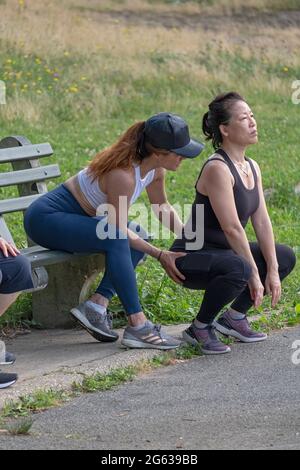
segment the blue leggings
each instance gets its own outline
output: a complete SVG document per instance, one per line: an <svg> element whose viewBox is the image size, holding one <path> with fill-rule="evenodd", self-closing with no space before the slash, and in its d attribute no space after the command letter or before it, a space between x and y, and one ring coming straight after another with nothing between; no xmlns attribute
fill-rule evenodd
<svg viewBox="0 0 300 470"><path fill-rule="evenodd" d="M30 263L27 258L21 255L15 256L17 257L11 256L5 257L3 253L0 250L0 294L9 294L19 292L24 290L33 289L33 284L31 274L31 268Z"/></svg>
<svg viewBox="0 0 300 470"><path fill-rule="evenodd" d="M92 217L86 214L74 197L63 184L57 188L42 196L27 209L24 220L25 229L29 237L36 243L47 248L55 250L61 250L73 253L95 253L104 252L106 256L106 268L104 276L96 292L109 299L116 293L119 297L128 315L142 311L138 296L136 278L134 269L145 253L130 248L128 237L115 227L116 239L108 238L100 239L96 232L99 221L103 220L103 217ZM147 234L132 223L128 226L136 230L141 238L147 239Z"/></svg>

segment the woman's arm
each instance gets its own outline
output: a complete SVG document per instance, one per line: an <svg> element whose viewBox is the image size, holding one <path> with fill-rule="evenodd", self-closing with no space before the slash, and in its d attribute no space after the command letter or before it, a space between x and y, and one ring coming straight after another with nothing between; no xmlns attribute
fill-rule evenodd
<svg viewBox="0 0 300 470"><path fill-rule="evenodd" d="M258 179L258 186L260 202L258 208L251 218L251 221L261 250L267 265L268 271L278 271L278 264L276 255L274 235L272 226L269 215L267 209L264 196L261 173L259 166L256 162L252 160L255 167Z"/></svg>
<svg viewBox="0 0 300 470"><path fill-rule="evenodd" d="M252 215L251 220L259 245L267 266L267 274L265 282L266 293L272 295L272 308L276 305L281 296L281 283L278 271L278 263L276 253L274 235L270 218L267 209L264 196L261 172L258 164L252 160L255 167L258 179L258 186L260 201L259 206L255 213Z"/></svg>
<svg viewBox="0 0 300 470"><path fill-rule="evenodd" d="M168 202L165 187L165 176L166 170L159 168L155 170L155 176L151 184L146 188L149 199L152 209L156 216L162 224L178 236L180 236L183 228L183 224L177 213L172 205Z"/></svg>

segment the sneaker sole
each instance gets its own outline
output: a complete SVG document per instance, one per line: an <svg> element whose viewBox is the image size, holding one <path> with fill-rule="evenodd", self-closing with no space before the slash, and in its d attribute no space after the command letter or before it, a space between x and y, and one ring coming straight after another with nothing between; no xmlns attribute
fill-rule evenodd
<svg viewBox="0 0 300 470"><path fill-rule="evenodd" d="M15 363L15 360L8 362L0 362L0 366L2 366L11 365Z"/></svg>
<svg viewBox="0 0 300 470"><path fill-rule="evenodd" d="M208 355L216 355L223 354L231 352L231 349L228 347L226 350L222 351L213 351L204 349L201 345L196 339L192 338L184 331L182 334L183 339L188 343L193 345L199 347L203 353L203 354Z"/></svg>
<svg viewBox="0 0 300 470"><path fill-rule="evenodd" d="M70 311L70 313L77 322L79 322L82 327L96 339L99 341L106 342L113 342L117 341L119 337L118 335L114 336L107 334L106 333L96 329L93 329L92 325L91 325L81 313L78 309L74 308Z"/></svg>
<svg viewBox="0 0 300 470"><path fill-rule="evenodd" d="M243 336L234 330L226 328L215 321L213 324L216 329L221 333L227 336L231 336L238 339L242 342L247 343L261 342L267 339L267 336L260 338L248 338Z"/></svg>
<svg viewBox="0 0 300 470"><path fill-rule="evenodd" d="M138 341L127 339L122 339L121 344L129 348L146 349L153 349L164 350L175 349L179 347L181 343L177 345L156 345L148 343L145 343Z"/></svg>
<svg viewBox="0 0 300 470"><path fill-rule="evenodd" d="M0 389L8 388L9 387L16 383L17 379L14 380L10 382L8 382L4 384L0 384Z"/></svg>

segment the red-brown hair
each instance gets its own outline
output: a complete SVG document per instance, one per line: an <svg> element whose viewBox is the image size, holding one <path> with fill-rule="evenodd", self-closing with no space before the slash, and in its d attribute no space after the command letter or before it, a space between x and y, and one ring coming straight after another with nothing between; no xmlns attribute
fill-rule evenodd
<svg viewBox="0 0 300 470"><path fill-rule="evenodd" d="M145 121L139 121L131 126L118 140L118 141L109 147L98 153L90 163L87 170L94 180L99 179L104 174L114 169L120 168L125 169L129 169L136 163L140 163L144 157L145 157L156 151L161 153L168 154L169 151L156 148L144 141L144 135Z"/></svg>
<svg viewBox="0 0 300 470"><path fill-rule="evenodd" d="M95 180L105 173L117 168L129 169L133 164L142 160L142 157L139 153L139 147L145 125L145 121L140 121L131 126L118 140L117 142L97 154L96 155L89 165L88 170Z"/></svg>

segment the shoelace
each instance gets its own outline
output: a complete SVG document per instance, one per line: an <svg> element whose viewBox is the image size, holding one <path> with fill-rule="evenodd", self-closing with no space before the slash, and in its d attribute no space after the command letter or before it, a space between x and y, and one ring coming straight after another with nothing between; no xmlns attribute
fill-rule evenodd
<svg viewBox="0 0 300 470"><path fill-rule="evenodd" d="M110 330L111 329L113 328L113 317L110 311L107 310L106 319L107 324Z"/></svg>
<svg viewBox="0 0 300 470"><path fill-rule="evenodd" d="M155 324L154 326L154 330L156 330L160 338L162 338L161 333L161 324Z"/></svg>
<svg viewBox="0 0 300 470"><path fill-rule="evenodd" d="M219 341L217 336L216 333L216 328L213 326L212 325L210 329L208 329L208 333L211 340L215 341Z"/></svg>

